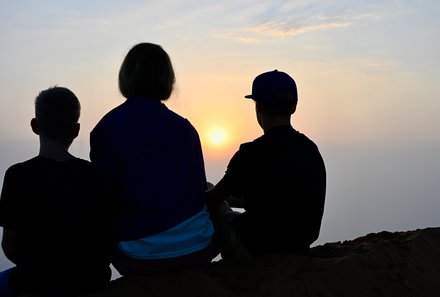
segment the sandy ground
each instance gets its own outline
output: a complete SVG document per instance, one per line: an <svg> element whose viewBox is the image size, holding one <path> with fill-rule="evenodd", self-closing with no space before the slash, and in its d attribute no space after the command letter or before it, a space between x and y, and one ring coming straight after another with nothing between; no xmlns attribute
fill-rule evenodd
<svg viewBox="0 0 440 297"><path fill-rule="evenodd" d="M142 296L154 297L181 296L205 296L209 297L222 296L272 296L355 297L370 296L429 297L440 296L440 228L429 228L403 232L383 232L370 234L354 240L327 244L313 248L311 256L296 256L292 255L268 256L237 265L223 261L216 262L206 269L200 269L140 278L121 278L113 281L109 289L98 294L90 295L88 297L115 296L133 297Z"/></svg>

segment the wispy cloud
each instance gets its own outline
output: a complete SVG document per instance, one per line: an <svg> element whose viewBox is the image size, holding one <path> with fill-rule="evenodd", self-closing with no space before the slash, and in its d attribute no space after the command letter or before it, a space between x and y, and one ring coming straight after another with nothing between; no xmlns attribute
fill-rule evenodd
<svg viewBox="0 0 440 297"><path fill-rule="evenodd" d="M287 22L269 21L270 22L263 23L252 28L245 29L246 31L254 33L261 35L265 35L269 36L280 37L292 36L309 32L316 31L345 27L349 25L349 22L335 22L321 23L305 25L291 25Z"/></svg>
<svg viewBox="0 0 440 297"><path fill-rule="evenodd" d="M262 42L262 39L257 37L253 37L248 34L243 34L243 32L235 31L230 30L230 31L223 32L219 33L213 35L214 38L221 39L225 39L234 41L247 44L257 44Z"/></svg>
<svg viewBox="0 0 440 297"><path fill-rule="evenodd" d="M349 26L350 22L333 22L304 25L291 25L286 22L274 21L269 21L252 27L244 28L237 30L232 30L214 35L217 38L228 39L243 43L254 44L261 43L264 36L269 37L284 37L293 36L310 32L339 28Z"/></svg>
<svg viewBox="0 0 440 297"><path fill-rule="evenodd" d="M278 4L275 2L271 7L267 6L265 11L259 11L259 13L246 19L251 24L228 30L215 34L216 38L230 39L238 42L249 43L258 43L270 38L281 38L290 37L302 34L310 33L327 30L332 30L347 27L357 22L368 20L380 19L397 12L398 5L398 1L368 1L368 3L348 2L341 4L337 1L297 1L294 6L291 2Z"/></svg>

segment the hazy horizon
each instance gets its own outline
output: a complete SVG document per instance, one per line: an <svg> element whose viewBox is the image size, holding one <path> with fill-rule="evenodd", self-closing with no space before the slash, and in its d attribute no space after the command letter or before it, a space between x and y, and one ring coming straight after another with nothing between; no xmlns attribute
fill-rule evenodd
<svg viewBox="0 0 440 297"><path fill-rule="evenodd" d="M412 147L408 146L396 147L391 155L379 147L372 149L349 147L331 148L321 145L320 149L325 161L327 172L327 188L326 201L320 236L313 246L319 245L329 242L341 241L354 239L372 232L389 231L404 231L430 227L440 227L438 216L440 205L438 197L438 178L440 174L440 158L435 158L440 150L440 146L434 147ZM34 157L38 152L38 140L30 141L11 141L6 144L1 142L0 176L3 180L4 172L10 165ZM230 159L217 159L213 160L205 157L205 165L208 180L216 184L222 176ZM73 145L71 152L77 156L88 160L88 143L84 141ZM10 267L11 263L4 258L3 252L0 252L0 267Z"/></svg>

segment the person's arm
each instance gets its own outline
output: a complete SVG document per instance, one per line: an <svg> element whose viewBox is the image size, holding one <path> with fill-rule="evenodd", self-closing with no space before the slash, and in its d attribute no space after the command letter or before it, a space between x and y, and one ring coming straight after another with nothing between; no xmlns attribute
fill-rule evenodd
<svg viewBox="0 0 440 297"><path fill-rule="evenodd" d="M244 208L244 201L242 197L238 198L234 196L229 196L226 200L231 207L234 208Z"/></svg>
<svg viewBox="0 0 440 297"><path fill-rule="evenodd" d="M208 205L213 206L217 205L223 201L227 201L231 207L238 208L243 208L243 199L232 196L231 193L227 187L226 187L224 179L221 179L216 185L206 191L206 197Z"/></svg>
<svg viewBox="0 0 440 297"><path fill-rule="evenodd" d="M5 228L3 230L3 236L1 244L3 250L5 255L9 260L15 264L17 264L18 258L18 253L19 235L19 231Z"/></svg>
<svg viewBox="0 0 440 297"><path fill-rule="evenodd" d="M0 226L3 227L3 233L1 245L5 255L9 260L16 264L17 264L18 258L19 230L21 225L27 216L23 211L25 202L21 199L24 195L19 191L23 188L21 183L22 179L18 173L15 166L11 166L5 173L3 185L0 197Z"/></svg>
<svg viewBox="0 0 440 297"><path fill-rule="evenodd" d="M208 190L206 192L206 199L208 206L215 206L219 204L223 201L226 200L229 195L229 191L227 189L224 185L224 182L222 178L216 185L212 186L210 186Z"/></svg>

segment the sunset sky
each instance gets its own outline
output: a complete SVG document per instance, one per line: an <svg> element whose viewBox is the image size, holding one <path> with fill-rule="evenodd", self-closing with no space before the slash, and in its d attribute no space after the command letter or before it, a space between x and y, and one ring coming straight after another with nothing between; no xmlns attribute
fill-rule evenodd
<svg viewBox="0 0 440 297"><path fill-rule="evenodd" d="M326 163L328 177L327 200L319 244L331 241L351 239L367 233L385 230L403 230L440 225L440 133L440 1L390 1L302 1L183 1L171 0L151 1L115 0L83 1L0 1L0 178L11 164L31 157L37 153L38 142L28 126L33 114L33 100L40 90L56 85L68 87L76 93L82 103L81 132L71 151L79 156L88 159L88 138L90 130L103 115L124 100L117 90L117 73L127 51L138 42L159 43L169 54L174 65L177 79L175 92L166 104L171 109L187 118L199 132L203 146L208 179L215 183L221 178L230 159L241 143L252 140L262 134L255 118L253 102L242 97L250 93L253 78L260 73L275 69L289 73L297 82L299 93L298 109L291 121L294 127L311 138L318 145Z"/></svg>

